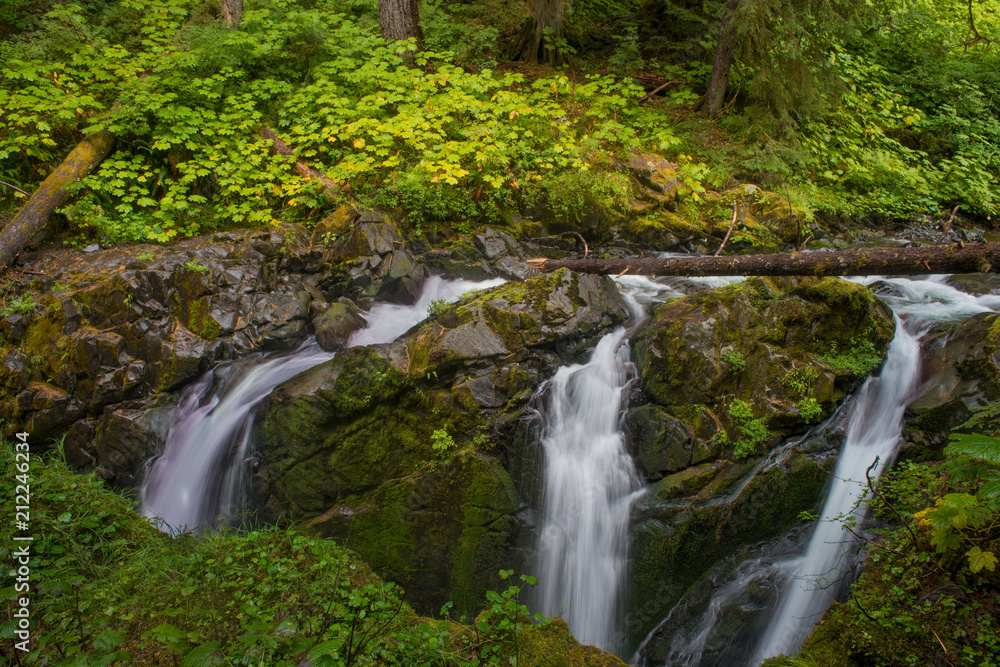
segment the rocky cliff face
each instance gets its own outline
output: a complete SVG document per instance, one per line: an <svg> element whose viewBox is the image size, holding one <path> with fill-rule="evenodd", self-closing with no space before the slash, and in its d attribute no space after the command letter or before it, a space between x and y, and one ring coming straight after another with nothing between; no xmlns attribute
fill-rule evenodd
<svg viewBox="0 0 1000 667"><path fill-rule="evenodd" d="M796 522L799 512L815 508L834 461L839 440L835 432L790 448L772 449L829 416L848 391L880 365L895 330L890 311L865 287L834 278L752 279L742 283L675 300L656 308L648 328L635 339L642 388L626 418L636 460L651 484L637 514L628 622L632 641L637 641L667 614L683 593L713 564L759 541L778 535Z"/></svg>
<svg viewBox="0 0 1000 667"><path fill-rule="evenodd" d="M379 572L404 586L409 601L428 610L451 600L465 611L473 610L487 590L499 586L498 571L510 565L522 500L504 462L525 456L519 418L535 388L556 368L628 316L627 306L611 279L562 271L472 294L440 312L394 344L352 349L278 387L261 407L258 418L258 470L255 496L270 518L306 519L309 529L344 539Z"/></svg>
<svg viewBox="0 0 1000 667"><path fill-rule="evenodd" d="M35 261L27 306L0 318L4 342L0 352L0 411L7 429L27 429L38 439L64 435L67 458L80 470L94 469L119 488L133 487L171 424L178 389L218 363L264 351L287 349L312 332L331 350L340 350L374 300L410 301L430 272L477 278L500 273L512 282L443 307L394 343L346 351L280 386L260 407L253 495L258 521L297 521L316 534L343 539L385 577L402 584L410 601L425 612L450 599L471 613L487 590L501 588L499 569L523 564L516 542L532 526L526 491L531 485L529 426L525 419L531 395L561 365L585 359L597 338L628 320L630 309L610 278L560 272L536 277L525 256L571 249L573 242L553 236L527 248L503 232L488 230L442 249L410 248L388 221L344 209L310 232L298 227L212 235L163 247L55 252ZM636 642L711 565L793 525L800 511L814 508L833 464L840 438L834 429L795 446L779 446L829 416L847 392L880 364L893 331L893 318L867 288L838 279L761 279L698 293L660 305L632 342L640 375L625 422L634 456L651 487L635 511L629 631ZM925 376L931 389L913 405L904 457L934 456L949 429L977 405L1000 397L996 315L986 313L926 339Z"/></svg>

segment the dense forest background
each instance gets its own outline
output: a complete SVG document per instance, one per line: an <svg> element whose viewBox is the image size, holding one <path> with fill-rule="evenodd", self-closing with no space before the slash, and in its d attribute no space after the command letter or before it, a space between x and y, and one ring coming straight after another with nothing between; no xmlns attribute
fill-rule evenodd
<svg viewBox="0 0 1000 667"><path fill-rule="evenodd" d="M965 215L988 222L997 214L1000 161L1000 70L997 53L1000 7L995 1L852 2L767 0L616 2L423 2L418 6L423 49L413 60L412 46L380 38L378 4L362 0L248 2L238 29L226 26L219 1L172 0L70 3L3 1L0 51L0 206L12 212L41 181L85 135L107 130L117 139L113 154L75 188L78 194L60 210L77 242L160 240L231 226L263 224L273 220L315 222L342 199L367 201L394 211L410 231L502 221L542 209L570 222L594 209L627 215L634 203L620 165L636 152L656 152L676 164L679 200L700 203L705 193L748 181L780 192L803 216L878 221L916 216L943 216L957 204ZM336 186L296 174L287 164L297 158L326 175ZM295 157L279 154L263 133L273 132Z"/></svg>

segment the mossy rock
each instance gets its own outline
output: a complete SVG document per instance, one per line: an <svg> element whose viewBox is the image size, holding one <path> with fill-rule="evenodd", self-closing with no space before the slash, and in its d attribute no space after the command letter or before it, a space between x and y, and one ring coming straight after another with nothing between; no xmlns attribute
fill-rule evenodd
<svg viewBox="0 0 1000 667"><path fill-rule="evenodd" d="M449 372L473 360L508 356L529 347L550 346L566 341L599 335L628 317L629 309L612 281L605 276L581 275L562 268L555 272L533 277L519 283L511 282L459 301L426 324L406 340L408 371L412 377L421 377L431 373Z"/></svg>
<svg viewBox="0 0 1000 667"><path fill-rule="evenodd" d="M417 609L436 610L450 599L462 614L475 613L485 599L485 591L502 589L499 570L510 566L510 548L515 530L514 513L520 504L513 483L496 459L471 450L455 452L446 461L434 462L403 478L389 481L371 492L352 496L307 524L308 528L325 536L341 538L382 576L399 584L406 590L406 600Z"/></svg>
<svg viewBox="0 0 1000 667"><path fill-rule="evenodd" d="M648 328L634 342L643 391L669 414L684 421L704 447L710 448L721 438L733 442L740 439L742 423L730 414L736 400L751 405L754 416L774 435L768 441L770 446L831 414L837 402L883 359L895 330L891 312L864 286L834 278L753 278L745 282L672 301L657 307ZM720 421L725 433L694 423L692 406L706 406ZM842 351L864 350L867 367L862 367ZM818 413L803 416L801 407L806 399L817 401Z"/></svg>
<svg viewBox="0 0 1000 667"><path fill-rule="evenodd" d="M650 506L633 530L628 629L630 642L637 643L666 616L690 586L715 563L738 552L746 546L780 535L799 521L798 516L803 510L816 511L835 462L833 457L817 458L813 455L795 452L783 463L760 472L741 488L734 498L717 502L748 471L746 467L704 465L689 471L687 480L667 478L650 489L675 502ZM697 492L696 497L684 504L675 499L688 492ZM683 491L685 482L691 486Z"/></svg>
<svg viewBox="0 0 1000 667"><path fill-rule="evenodd" d="M536 667L623 667L627 664L616 657L593 646L581 645L572 635L565 621L558 618L553 618L543 625L529 625L521 636L522 647L520 657L524 664Z"/></svg>

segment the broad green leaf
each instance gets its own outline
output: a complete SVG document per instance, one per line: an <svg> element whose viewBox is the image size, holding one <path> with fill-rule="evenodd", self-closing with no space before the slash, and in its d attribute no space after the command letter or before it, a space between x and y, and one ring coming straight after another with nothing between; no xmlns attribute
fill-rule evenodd
<svg viewBox="0 0 1000 667"><path fill-rule="evenodd" d="M994 571L998 560L993 552L989 551L983 551L979 546L975 546L968 551L965 555L968 557L970 570L974 573L979 573L983 568L991 572Z"/></svg>
<svg viewBox="0 0 1000 667"><path fill-rule="evenodd" d="M180 667L211 667L222 664L223 660L223 656L219 650L219 642L215 641L196 647L187 653L180 663Z"/></svg>
<svg viewBox="0 0 1000 667"><path fill-rule="evenodd" d="M1000 439L977 433L972 434L951 434L950 439L954 442L945 449L945 454L950 456L959 455L965 455L994 464L1000 465Z"/></svg>

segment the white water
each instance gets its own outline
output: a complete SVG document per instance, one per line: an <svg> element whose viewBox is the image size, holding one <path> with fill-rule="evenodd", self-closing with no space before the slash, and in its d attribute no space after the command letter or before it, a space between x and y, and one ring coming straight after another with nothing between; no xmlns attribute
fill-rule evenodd
<svg viewBox="0 0 1000 667"><path fill-rule="evenodd" d="M536 571L539 583L535 596L539 610L547 615L563 617L578 641L618 653L625 646L618 620L622 617L623 589L627 573L630 535L629 521L632 504L645 489L641 478L626 448L622 427L625 393L637 374L630 355L626 328L620 328L601 338L587 363L562 367L536 393L542 425L540 440L544 459L543 491ZM644 316L644 305L680 294L671 288L639 275L618 279L632 312L633 328Z"/></svg>
<svg viewBox="0 0 1000 667"><path fill-rule="evenodd" d="M834 473L835 481L824 503L821 516L804 555L785 564L785 569L795 578L791 588L785 592L752 661L754 665L768 657L790 653L797 648L833 601L833 585L845 571L843 565L856 542L852 534L843 529L842 522L852 515L859 524L866 518L864 508L857 505L865 493L865 472L878 459L878 469L870 473L873 480L891 463L899 442L905 407L914 396L920 373L920 347L917 339L897 319L897 329L881 373L867 381L857 395L849 420L846 439Z"/></svg>
<svg viewBox="0 0 1000 667"><path fill-rule="evenodd" d="M581 643L594 645L613 652L622 645L616 622L620 615L621 594L628 563L629 519L631 503L644 485L627 451L620 423L624 390L636 374L630 359L625 329L621 328L601 339L587 364L563 367L539 390L545 394L545 421L541 440L545 462L543 502L537 573L541 611L549 616L561 616Z"/></svg>
<svg viewBox="0 0 1000 667"><path fill-rule="evenodd" d="M895 293L881 297L906 324L897 319L897 333L879 377L870 379L852 399L845 444L838 461L834 482L823 505L822 516L802 556L779 561L768 557L743 562L715 593L699 623L688 632L672 637L666 665L704 665L703 654L725 606L741 602L749 585L777 585L784 591L754 650L741 651L737 645L707 660L713 664L756 665L766 658L795 651L843 587L830 584L843 578L852 565L854 537L840 527L842 519L852 516L859 522L865 518L856 508L864 490L865 472L877 456L881 464L870 472L874 481L891 462L900 441L903 414L908 403L917 397L920 367L919 336L934 323L962 321L973 314L995 310L1000 306L1000 296L989 294L975 296L960 291L947 283L948 276L933 276L923 279L873 277L855 280L867 284L882 282ZM633 660L643 661L641 646Z"/></svg>
<svg viewBox="0 0 1000 667"><path fill-rule="evenodd" d="M169 430L163 451L150 468L142 493L142 513L168 532L198 531L234 520L241 502L255 408L274 388L298 374L335 356L309 341L290 354L239 364L247 368L241 372L219 373L211 370L181 392L174 423ZM430 303L436 300L454 301L468 291L490 287L503 283L503 278L479 282L445 280L437 276L427 279L418 302L409 306L378 304L365 316L369 326L350 337L349 346L356 346L390 342L426 317Z"/></svg>

